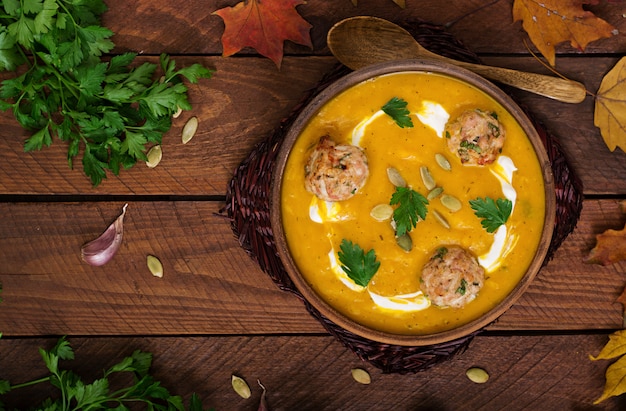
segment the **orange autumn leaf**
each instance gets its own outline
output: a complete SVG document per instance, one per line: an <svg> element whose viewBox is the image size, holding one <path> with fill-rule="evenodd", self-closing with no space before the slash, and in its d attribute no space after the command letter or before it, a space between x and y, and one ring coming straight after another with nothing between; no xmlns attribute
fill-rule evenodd
<svg viewBox="0 0 626 411"><path fill-rule="evenodd" d="M610 229L596 236L596 245L590 252L585 261L587 263L591 263L605 265L609 265L618 261L626 259L626 227L620 231Z"/></svg>
<svg viewBox="0 0 626 411"><path fill-rule="evenodd" d="M515 0L513 6L513 21L522 20L523 27L534 44L552 66L555 66L555 46L568 40L573 47L584 50L590 42L611 36L615 29L612 25L594 15L592 12L583 9L583 4L595 4L598 0Z"/></svg>
<svg viewBox="0 0 626 411"><path fill-rule="evenodd" d="M223 56L227 57L236 53L245 47L252 47L262 55L269 58L280 68L283 55L283 45L286 40L313 48L309 32L312 26L297 13L296 6L306 3L301 0L245 0L232 7L226 7L218 10L213 13L221 17L225 24L225 30L222 36Z"/></svg>
<svg viewBox="0 0 626 411"><path fill-rule="evenodd" d="M602 81L595 100L594 125L598 127L607 147L613 152L618 145L624 151L626 151L626 57L624 57L606 74Z"/></svg>

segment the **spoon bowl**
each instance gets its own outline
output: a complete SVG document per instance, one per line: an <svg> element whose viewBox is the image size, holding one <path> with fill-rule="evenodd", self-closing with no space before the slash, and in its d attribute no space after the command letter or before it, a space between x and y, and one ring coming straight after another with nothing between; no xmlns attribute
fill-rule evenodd
<svg viewBox="0 0 626 411"><path fill-rule="evenodd" d="M448 58L432 52L420 45L410 33L401 27L384 19L367 16L357 16L340 21L330 29L327 38L327 43L332 53L341 63L354 70L374 64L388 61L421 58L443 61L469 70L486 78L520 89L567 103L581 103L586 96L586 90L583 84L567 79L497 67L468 63Z"/></svg>

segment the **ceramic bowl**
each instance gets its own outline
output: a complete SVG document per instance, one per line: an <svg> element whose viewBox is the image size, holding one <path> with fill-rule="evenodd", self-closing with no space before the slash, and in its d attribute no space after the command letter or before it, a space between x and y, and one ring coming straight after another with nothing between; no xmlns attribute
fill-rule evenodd
<svg viewBox="0 0 626 411"><path fill-rule="evenodd" d="M311 100L302 110L290 127L280 148L272 178L270 205L271 223L279 256L289 276L305 299L326 317L341 327L353 333L376 342L409 346L420 346L438 344L464 337L490 324L514 304L525 291L542 266L552 237L555 218L555 192L549 160L542 143L533 125L523 110L506 94L494 84L471 72L448 64L433 61L419 60L404 60L373 65L351 73L331 84ZM461 82L469 84L483 92L494 100L516 120L523 130L531 144L541 168L545 197L545 218L540 222L541 236L535 253L530 257L530 262L523 276L502 299L485 312L468 322L448 329L440 330L431 333L394 331L384 331L361 320L347 315L318 293L301 273L302 263L295 260L293 251L287 243L281 196L285 185L284 174L287 162L292 154L294 145L309 122L330 102L338 95L351 87L381 76L404 72L433 73L451 77ZM306 242L323 242L328 243L328 239L311 236ZM371 104L366 98L362 104ZM415 238L413 242L419 242L420 238ZM419 319L420 313L414 315Z"/></svg>

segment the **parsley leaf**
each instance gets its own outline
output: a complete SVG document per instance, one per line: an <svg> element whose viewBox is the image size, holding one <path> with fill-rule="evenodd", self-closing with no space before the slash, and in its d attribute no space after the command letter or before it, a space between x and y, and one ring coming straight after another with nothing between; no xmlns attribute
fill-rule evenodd
<svg viewBox="0 0 626 411"><path fill-rule="evenodd" d="M408 104L406 101L397 97L394 97L388 101L381 109L394 120L399 127L404 128L411 128L414 126L412 121L410 117L410 112L406 108Z"/></svg>
<svg viewBox="0 0 626 411"><path fill-rule="evenodd" d="M492 233L496 231L500 226L506 223L512 211L512 202L507 199L499 198L495 201L489 197L479 198L469 201L470 207L474 210L477 217L482 218L481 225L487 232Z"/></svg>
<svg viewBox="0 0 626 411"><path fill-rule="evenodd" d="M339 260L342 264L341 268L355 283L361 286L366 287L371 279L377 271L381 263L376 260L375 250L371 249L366 254L363 249L357 244L355 244L348 240L343 239L340 245L340 251L338 252Z"/></svg>
<svg viewBox="0 0 626 411"><path fill-rule="evenodd" d="M421 194L407 187L396 187L396 190L393 194L390 201L390 205L398 205L393 214L393 219L396 225L396 236L400 237L407 232L411 231L416 225L420 218L425 220L427 213L428 200Z"/></svg>
<svg viewBox="0 0 626 411"><path fill-rule="evenodd" d="M8 380L0 380L0 395L25 387L47 382L59 390L59 395L45 400L35 409L58 410L87 410L106 409L127 410L139 403L146 409L155 410L175 410L184 411L185 407L181 396L173 395L158 381L148 374L152 359L152 354L143 352L137 350L129 357L114 365L103 373L103 377L86 384L78 375L71 371L60 369L59 364L60 360L75 359L70 343L63 336L52 350L39 349L50 374L46 377L12 386ZM189 410L198 411L203 411L202 403L196 394L192 395L189 405ZM118 386L120 381L129 381L132 385L111 391L109 382L110 377ZM121 379L114 375L120 373L132 373L134 378ZM0 400L0 410L3 405Z"/></svg>
<svg viewBox="0 0 626 411"><path fill-rule="evenodd" d="M111 51L115 46L111 39L114 33L101 25L101 15L108 9L102 0L76 1L44 0L4 0L3 5L5 14L0 21L0 71L15 70L27 64L21 75L5 79L0 86L0 110L12 110L17 121L33 134L25 142L24 151L40 150L50 145L57 138L67 144L68 163L71 169L75 157L82 155L83 170L90 179L93 186L97 186L110 172L117 174L121 168L129 168L140 160L145 160L149 145L160 143L164 133L170 129L172 116L180 108L187 111L191 109L184 80L195 84L202 78L211 78L213 71L197 64L177 70L175 62L166 55L161 55L159 64L145 63L134 68L135 53L127 53L112 57L108 62L101 59L102 55ZM30 63L24 56L32 56Z"/></svg>

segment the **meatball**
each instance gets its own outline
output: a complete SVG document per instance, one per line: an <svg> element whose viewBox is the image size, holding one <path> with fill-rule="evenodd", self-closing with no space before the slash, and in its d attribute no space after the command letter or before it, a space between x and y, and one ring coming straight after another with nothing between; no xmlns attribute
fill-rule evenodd
<svg viewBox="0 0 626 411"><path fill-rule="evenodd" d="M365 183L369 174L367 158L361 148L353 145L337 144L328 136L323 136L312 152L305 166L305 189L325 201L340 201L350 199Z"/></svg>
<svg viewBox="0 0 626 411"><path fill-rule="evenodd" d="M462 163L470 165L486 165L492 163L501 152L505 139L505 131L497 119L495 113L488 113L477 109L463 112L460 116L453 121L446 124L445 133L449 150L460 158Z"/></svg>
<svg viewBox="0 0 626 411"><path fill-rule="evenodd" d="M427 263L423 266L421 281L421 289L434 305L442 307L452 307L457 308L462 307L474 299L484 284L484 270L478 263L475 257L461 247L452 246L439 248Z"/></svg>

